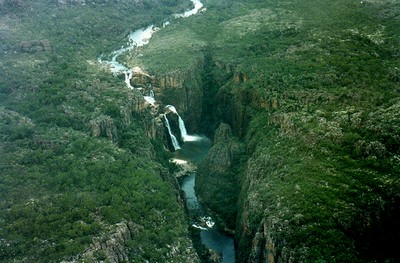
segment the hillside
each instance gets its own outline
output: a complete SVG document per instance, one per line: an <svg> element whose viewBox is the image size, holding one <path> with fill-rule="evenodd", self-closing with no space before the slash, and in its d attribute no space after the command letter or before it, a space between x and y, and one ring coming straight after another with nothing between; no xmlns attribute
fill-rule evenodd
<svg viewBox="0 0 400 263"><path fill-rule="evenodd" d="M399 189L400 95L399 47L400 33L400 5L395 1L233 1L206 1L207 11L194 17L184 20L154 35L151 43L142 50L140 64L158 78L171 77L177 85L161 83L160 88L165 100L182 104L183 117L201 119L201 126L192 125L189 130L205 132L212 136L222 122L230 125L232 136L223 128L216 137L215 145L200 171L196 186L202 200L222 218L220 225L234 231L238 246L238 262L398 262L399 258L395 245L400 233L399 222L400 193ZM191 100L190 96L182 103L180 97L196 90L202 90L201 100ZM192 83L194 73L202 72L200 80Z"/></svg>
<svg viewBox="0 0 400 263"><path fill-rule="evenodd" d="M181 12L191 5L185 1L53 1L49 0L31 1L0 0L0 212L0 262L118 262L126 261L137 262L154 261L165 262L172 258L174 262L199 261L190 239L182 202L172 173L174 168L168 164L169 155L163 146L163 128L156 124L140 93L126 88L124 83L96 61L102 53L108 53L120 46L129 32L150 23L167 19L171 14Z"/></svg>
<svg viewBox="0 0 400 263"><path fill-rule="evenodd" d="M219 227L235 237L238 262L377 262L392 263L400 261L396 246L400 233L400 6L396 0L276 1L246 0L206 0L204 9L197 15L186 18L173 18L172 14L181 12L190 6L190 1L145 0L42 0L36 1L0 0L0 212L0 258L4 262L201 262L190 236L182 197L173 174L176 168L172 163L164 127L154 116L162 110L149 107L139 90L131 90L126 87L123 76L113 76L107 67L97 61L99 57L119 48L131 31L152 24L161 26L165 21L175 19L170 25L154 33L149 44L119 57L130 69L139 66L145 74L134 77L136 87L151 87L160 103L174 105L186 123L189 134L205 134L215 142L198 171L196 190L202 203L212 211Z"/></svg>

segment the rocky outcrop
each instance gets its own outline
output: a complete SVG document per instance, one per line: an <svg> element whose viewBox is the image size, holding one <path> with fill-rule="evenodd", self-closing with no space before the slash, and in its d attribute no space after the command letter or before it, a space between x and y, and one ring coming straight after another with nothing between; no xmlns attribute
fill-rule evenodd
<svg viewBox="0 0 400 263"><path fill-rule="evenodd" d="M110 117L105 115L101 115L95 119L90 121L91 132L92 136L96 137L103 136L107 137L109 141L116 142L118 141L118 134L116 125L114 124L114 120Z"/></svg>
<svg viewBox="0 0 400 263"><path fill-rule="evenodd" d="M203 84L202 78L203 62L198 60L194 65L183 71L177 71L161 75L156 75L153 84L154 91L158 99L166 105L169 104L174 105L181 116L184 119L189 131L199 131L200 127L201 116L203 109L202 110Z"/></svg>
<svg viewBox="0 0 400 263"><path fill-rule="evenodd" d="M217 96L218 106L217 104L216 114L219 115L222 120L227 123L232 127L232 131L234 135L240 138L245 134L248 124L250 120L250 113L248 112L250 97L249 93L246 90L238 89L233 91L227 88L223 88L218 92Z"/></svg>
<svg viewBox="0 0 400 263"><path fill-rule="evenodd" d="M246 74L242 72L235 72L234 77L234 79L233 77L235 83L243 83L248 81L249 80L249 76Z"/></svg>
<svg viewBox="0 0 400 263"><path fill-rule="evenodd" d="M196 191L202 203L211 208L218 215L217 219L217 223L228 232L232 232L235 224L237 198L238 194L237 190L239 186L237 181L239 176L236 170L240 161L240 157L242 153L242 146L232 134L229 124L221 123L214 136L214 144L204 161L200 164L198 174L196 178ZM230 191L230 193L225 195L225 191Z"/></svg>
<svg viewBox="0 0 400 263"><path fill-rule="evenodd" d="M231 167L236 155L240 152L240 144L233 139L231 129L229 125L225 123L221 123L219 127L215 133L214 142L214 146L210 150L208 155L205 160L201 166L201 170L206 171L211 174L220 173L224 173L228 172Z"/></svg>
<svg viewBox="0 0 400 263"><path fill-rule="evenodd" d="M133 262L131 253L128 249L129 245L128 243L144 230L144 227L137 224L131 221L125 221L115 225L113 229L103 237L98 237L94 238L93 242L83 253L76 256L71 260L60 262L64 263L93 262L108 262L112 263L127 262ZM167 253L169 259L178 260L175 262L200 262L200 261L189 239L181 239L177 240L171 241L171 245L167 245L170 251ZM136 248L140 251L140 247Z"/></svg>
<svg viewBox="0 0 400 263"><path fill-rule="evenodd" d="M77 256L71 261L62 261L62 263L70 263L81 262L89 258L96 261L104 261L112 263L124 262L129 261L129 258L127 248L127 244L143 227L140 226L132 222L121 222L116 225L114 229L105 240L102 238L95 238L93 244L83 253Z"/></svg>

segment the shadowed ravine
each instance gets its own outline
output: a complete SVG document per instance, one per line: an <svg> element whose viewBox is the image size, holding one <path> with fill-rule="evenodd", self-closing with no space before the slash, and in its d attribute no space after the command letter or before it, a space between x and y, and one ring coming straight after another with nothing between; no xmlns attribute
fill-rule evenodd
<svg viewBox="0 0 400 263"><path fill-rule="evenodd" d="M231 263L235 261L235 251L233 239L219 232L215 227L211 217L207 216L200 203L198 201L194 189L196 173L194 172L181 181L181 189L186 193L188 211L192 227L200 228L201 241L207 248L217 252L221 257L221 262ZM165 124L174 150L178 150L175 153L175 160L197 164L206 156L211 144L209 140L205 137L188 135L185 126L184 121L180 116L174 106L168 104L165 108L167 112L163 115ZM125 53L138 47L148 44L152 34L160 29L152 25L135 31L130 34L127 46L115 51L111 53L112 59L109 61L99 58L99 62L107 64L111 72L115 75L124 74L126 86L130 89L136 89L131 83L133 71L126 66L117 61L118 57ZM170 112L178 116L179 124L180 136L185 143L180 147L177 137L173 134L166 114ZM204 5L198 0L192 0L194 8L183 13L174 15L176 18L183 17L187 17L196 14ZM153 106L155 102L154 93L151 89L150 95L143 98ZM171 23L165 22L163 28Z"/></svg>
<svg viewBox="0 0 400 263"><path fill-rule="evenodd" d="M181 189L185 192L188 211L192 226L200 229L201 242L208 248L218 252L221 256L221 262L230 263L235 261L235 251L233 238L226 235L217 230L211 218L206 213L202 206L197 199L194 188L195 184L196 172L193 172L189 175L181 180ZM175 160L181 160L191 162L197 165L206 155L211 146L210 141L205 137L196 137L196 140L186 142L181 149L175 152Z"/></svg>

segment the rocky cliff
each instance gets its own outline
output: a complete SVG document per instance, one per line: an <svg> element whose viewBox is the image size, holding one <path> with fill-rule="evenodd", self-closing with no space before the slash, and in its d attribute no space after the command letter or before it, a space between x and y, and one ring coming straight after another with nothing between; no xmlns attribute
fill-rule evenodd
<svg viewBox="0 0 400 263"><path fill-rule="evenodd" d="M213 109L202 115L203 131L224 123L216 132L214 145L199 172L197 189L203 202L219 214L225 216L225 223L235 229L239 262L397 262L398 258L394 244L400 233L400 228L397 222L399 204L399 128L397 108L399 103L397 70L398 58L398 32L394 28L399 25L398 19L393 17L394 2L365 1L358 3L324 1L319 3L260 3L257 7L244 1L234 1L229 5L222 1L216 1L215 7L212 3L203 21L199 18L195 23L207 23L207 30L198 29L199 34L204 34L210 42L205 54L202 108ZM169 85L181 86L179 81L168 80ZM233 136L221 136L229 133L226 124L231 127ZM190 22L181 27L195 28Z"/></svg>
<svg viewBox="0 0 400 263"><path fill-rule="evenodd" d="M237 208L237 197L236 193L240 187L238 180L237 170L243 153L243 146L232 135L231 127L223 122L215 132L213 145L204 161L200 164L198 174L196 178L196 186L195 188L201 202L205 203L210 209L216 213L218 220L217 222L221 228L231 233L234 232Z"/></svg>
<svg viewBox="0 0 400 263"><path fill-rule="evenodd" d="M176 71L161 75L155 75L153 87L158 99L166 105L170 104L175 106L179 113L186 122L188 129L193 132L196 132L200 130L201 115L203 110L202 100L198 99L203 97L203 79L202 81L203 66L204 62L200 60L189 66L186 70Z"/></svg>

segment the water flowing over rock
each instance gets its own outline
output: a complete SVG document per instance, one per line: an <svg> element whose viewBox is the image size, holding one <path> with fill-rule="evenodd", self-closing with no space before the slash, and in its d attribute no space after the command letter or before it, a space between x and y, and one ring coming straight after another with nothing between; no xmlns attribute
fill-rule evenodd
<svg viewBox="0 0 400 263"><path fill-rule="evenodd" d="M186 11L182 14L176 14L175 17L178 18L182 18L190 16L195 14L203 8L203 4L198 0L192 0L193 4L194 4L194 8L191 10Z"/></svg>
<svg viewBox="0 0 400 263"><path fill-rule="evenodd" d="M198 59L188 69L180 71L176 71L163 74L155 74L154 79L152 83L156 90L157 90L158 98L165 103L173 105L179 109L180 113L185 119L187 127L190 127L190 131L198 131L200 128L201 114L203 110L202 100L198 98L203 98L203 82L202 75L204 67L204 59Z"/></svg>
<svg viewBox="0 0 400 263"><path fill-rule="evenodd" d="M180 131L182 140L184 142L187 140L188 136L184 121L183 120L178 114L178 116L179 127Z"/></svg>
<svg viewBox="0 0 400 263"><path fill-rule="evenodd" d="M166 113L174 113L178 118L178 125L180 133L180 137L182 141L183 142L184 142L191 139L192 136L190 136L188 135L185 123L181 116L179 115L175 107L171 105L168 105L165 107L167 111Z"/></svg>
<svg viewBox="0 0 400 263"><path fill-rule="evenodd" d="M174 134L172 133L169 121L165 114L164 115L164 120L165 126L169 135L170 139L172 145L174 150L176 150L180 149L180 146L178 141Z"/></svg>

